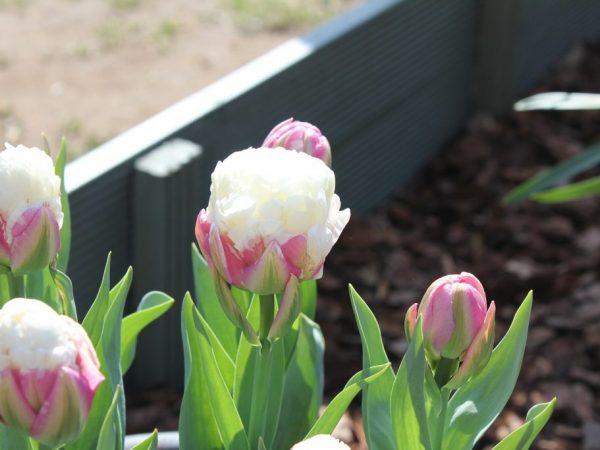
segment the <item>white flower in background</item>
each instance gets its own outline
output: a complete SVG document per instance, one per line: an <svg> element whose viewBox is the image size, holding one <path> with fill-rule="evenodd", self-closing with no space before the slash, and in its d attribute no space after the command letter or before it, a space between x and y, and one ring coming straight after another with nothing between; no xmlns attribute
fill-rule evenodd
<svg viewBox="0 0 600 450"><path fill-rule="evenodd" d="M63 218L61 206L60 178L55 174L55 168L51 157L38 148L30 148L20 145L15 147L5 143L5 149L0 152L0 226L0 266L17 274L21 274L46 267L55 257L60 247L60 230Z"/></svg>
<svg viewBox="0 0 600 450"><path fill-rule="evenodd" d="M340 199L335 193L335 177L333 172L323 161L305 154L278 148L251 148L234 153L217 165L212 175L211 194L208 207L200 212L196 225L196 235L201 249L209 264L231 284L259 294L281 293L292 275L301 280L320 278L325 259L351 217L349 209L340 211Z"/></svg>
<svg viewBox="0 0 600 450"><path fill-rule="evenodd" d="M47 305L39 300L17 298L9 301L0 310L0 420L7 426L18 430L49 446L59 446L76 438L84 427L95 393L104 377L99 370L99 363L94 349L84 329L78 323L66 316L58 314Z"/></svg>
<svg viewBox="0 0 600 450"><path fill-rule="evenodd" d="M344 443L336 439L329 435L317 435L305 441L298 443L293 446L291 450L350 450L350 447Z"/></svg>

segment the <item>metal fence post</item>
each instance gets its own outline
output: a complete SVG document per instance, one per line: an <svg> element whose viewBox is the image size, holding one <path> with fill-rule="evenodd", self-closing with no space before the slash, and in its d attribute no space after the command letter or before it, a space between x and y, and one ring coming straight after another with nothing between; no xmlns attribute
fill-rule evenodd
<svg viewBox="0 0 600 450"><path fill-rule="evenodd" d="M137 347L136 358L128 379L129 384L136 390L162 385L173 387L183 386L183 364L180 328L180 304L184 292L192 288L190 246L194 238L194 221L199 207L200 193L197 187L202 174L200 165L202 150L196 143L178 139L167 142L158 148L137 159L134 165L133 190L133 247L134 271L133 294L137 303L147 291L160 290L174 297L176 302L170 311L141 334Z"/></svg>

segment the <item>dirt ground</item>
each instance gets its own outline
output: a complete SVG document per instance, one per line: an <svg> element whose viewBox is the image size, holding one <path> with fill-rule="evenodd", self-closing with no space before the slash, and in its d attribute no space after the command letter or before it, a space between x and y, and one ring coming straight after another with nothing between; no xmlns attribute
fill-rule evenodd
<svg viewBox="0 0 600 450"><path fill-rule="evenodd" d="M233 70L284 41L303 32L334 14L360 2L353 0L181 0L0 0L0 142L21 143L31 146L41 146L40 134L44 133L55 146L63 135L67 137L71 158L83 153Z"/></svg>

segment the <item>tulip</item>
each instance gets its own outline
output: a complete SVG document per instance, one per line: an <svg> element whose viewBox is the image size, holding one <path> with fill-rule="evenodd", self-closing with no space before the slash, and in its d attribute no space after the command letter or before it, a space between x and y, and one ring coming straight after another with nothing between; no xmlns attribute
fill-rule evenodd
<svg viewBox="0 0 600 450"><path fill-rule="evenodd" d="M325 258L349 221L350 213L348 209L340 211L340 198L334 193L335 175L323 162L306 154L288 151L282 148L258 148L235 152L217 165L212 175L211 193L208 207L200 211L196 224L196 235L200 248L210 267L230 284L260 295L282 293L293 275L298 281L321 278Z"/></svg>
<svg viewBox="0 0 600 450"><path fill-rule="evenodd" d="M448 386L454 387L479 371L488 361L492 350L494 334L495 305L493 301L488 308L484 289L479 280L470 273L463 272L459 275L446 275L430 285L419 305L413 304L406 313L405 328L408 339L413 334L418 315L422 315L422 326L424 343L429 359L435 362L442 359L461 361L462 363Z"/></svg>
<svg viewBox="0 0 600 450"><path fill-rule="evenodd" d="M0 421L7 426L16 429L49 446L60 446L76 438L84 427L95 393L104 377L99 370L99 363L94 349L84 329L69 317L58 314L47 305L39 300L17 298L9 301L0 310Z"/></svg>
<svg viewBox="0 0 600 450"><path fill-rule="evenodd" d="M349 446L335 438L329 435L321 434L323 435L317 435L305 441L300 442L293 446L291 450L350 450Z"/></svg>
<svg viewBox="0 0 600 450"><path fill-rule="evenodd" d="M311 124L306 122L295 121L292 117L277 125L269 134L263 143L263 147L273 148L278 147L305 153L321 160L328 166L331 166L331 149L327 139L318 128Z"/></svg>
<svg viewBox="0 0 600 450"><path fill-rule="evenodd" d="M63 215L61 205L60 178L56 175L52 159L40 149L21 146L13 147L6 143L6 148L0 152L0 182L2 186L0 193L0 269L9 270L18 275L42 269L50 264L56 256L60 247L60 229L62 225Z"/></svg>

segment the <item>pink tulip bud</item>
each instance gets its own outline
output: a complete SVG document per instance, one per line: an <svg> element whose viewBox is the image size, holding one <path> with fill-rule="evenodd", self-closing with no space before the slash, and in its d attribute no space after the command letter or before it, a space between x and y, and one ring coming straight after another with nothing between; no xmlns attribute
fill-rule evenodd
<svg viewBox="0 0 600 450"><path fill-rule="evenodd" d="M487 363L493 347L495 306L492 301L488 310L485 292L479 280L471 274L464 272L459 275L446 275L431 284L417 309L417 304L412 305L407 312L405 322L405 331L409 340L413 333L418 315L422 315L422 323L424 343L429 358L435 361L441 358L462 360L462 364L451 383L456 386L459 380L464 381Z"/></svg>
<svg viewBox="0 0 600 450"><path fill-rule="evenodd" d="M66 316L59 315L44 303L38 300L16 298L6 303L0 310L0 421L9 427L16 429L49 446L59 446L76 438L84 427L95 393L104 377L99 370L99 363L94 349L84 329L76 322Z"/></svg>
<svg viewBox="0 0 600 450"><path fill-rule="evenodd" d="M335 179L333 172L321 161L302 153L287 151L281 148L268 149L260 148L235 152L217 166L212 175L211 194L208 207L200 211L196 224L196 236L201 250L210 265L230 284L263 295L283 292L292 274L300 281L320 278L325 258L340 235L350 216L348 208L340 212L340 198L334 193Z"/></svg>
<svg viewBox="0 0 600 450"><path fill-rule="evenodd" d="M63 215L61 207L60 178L56 176L52 159L44 152L36 148L28 148L23 146L13 147L7 144L5 150L0 151L0 182L2 186L0 193L0 265L16 274L21 274L42 269L50 264L56 256L60 247L60 228L62 224Z"/></svg>
<svg viewBox="0 0 600 450"><path fill-rule="evenodd" d="M299 443L293 446L291 450L350 450L349 446L335 438L329 435L321 434L323 435L317 435Z"/></svg>
<svg viewBox="0 0 600 450"><path fill-rule="evenodd" d="M269 148L282 147L286 149L305 153L321 160L331 167L331 151L329 143L327 139L318 128L311 124L306 122L295 121L292 117L275 126L264 141L263 146Z"/></svg>

